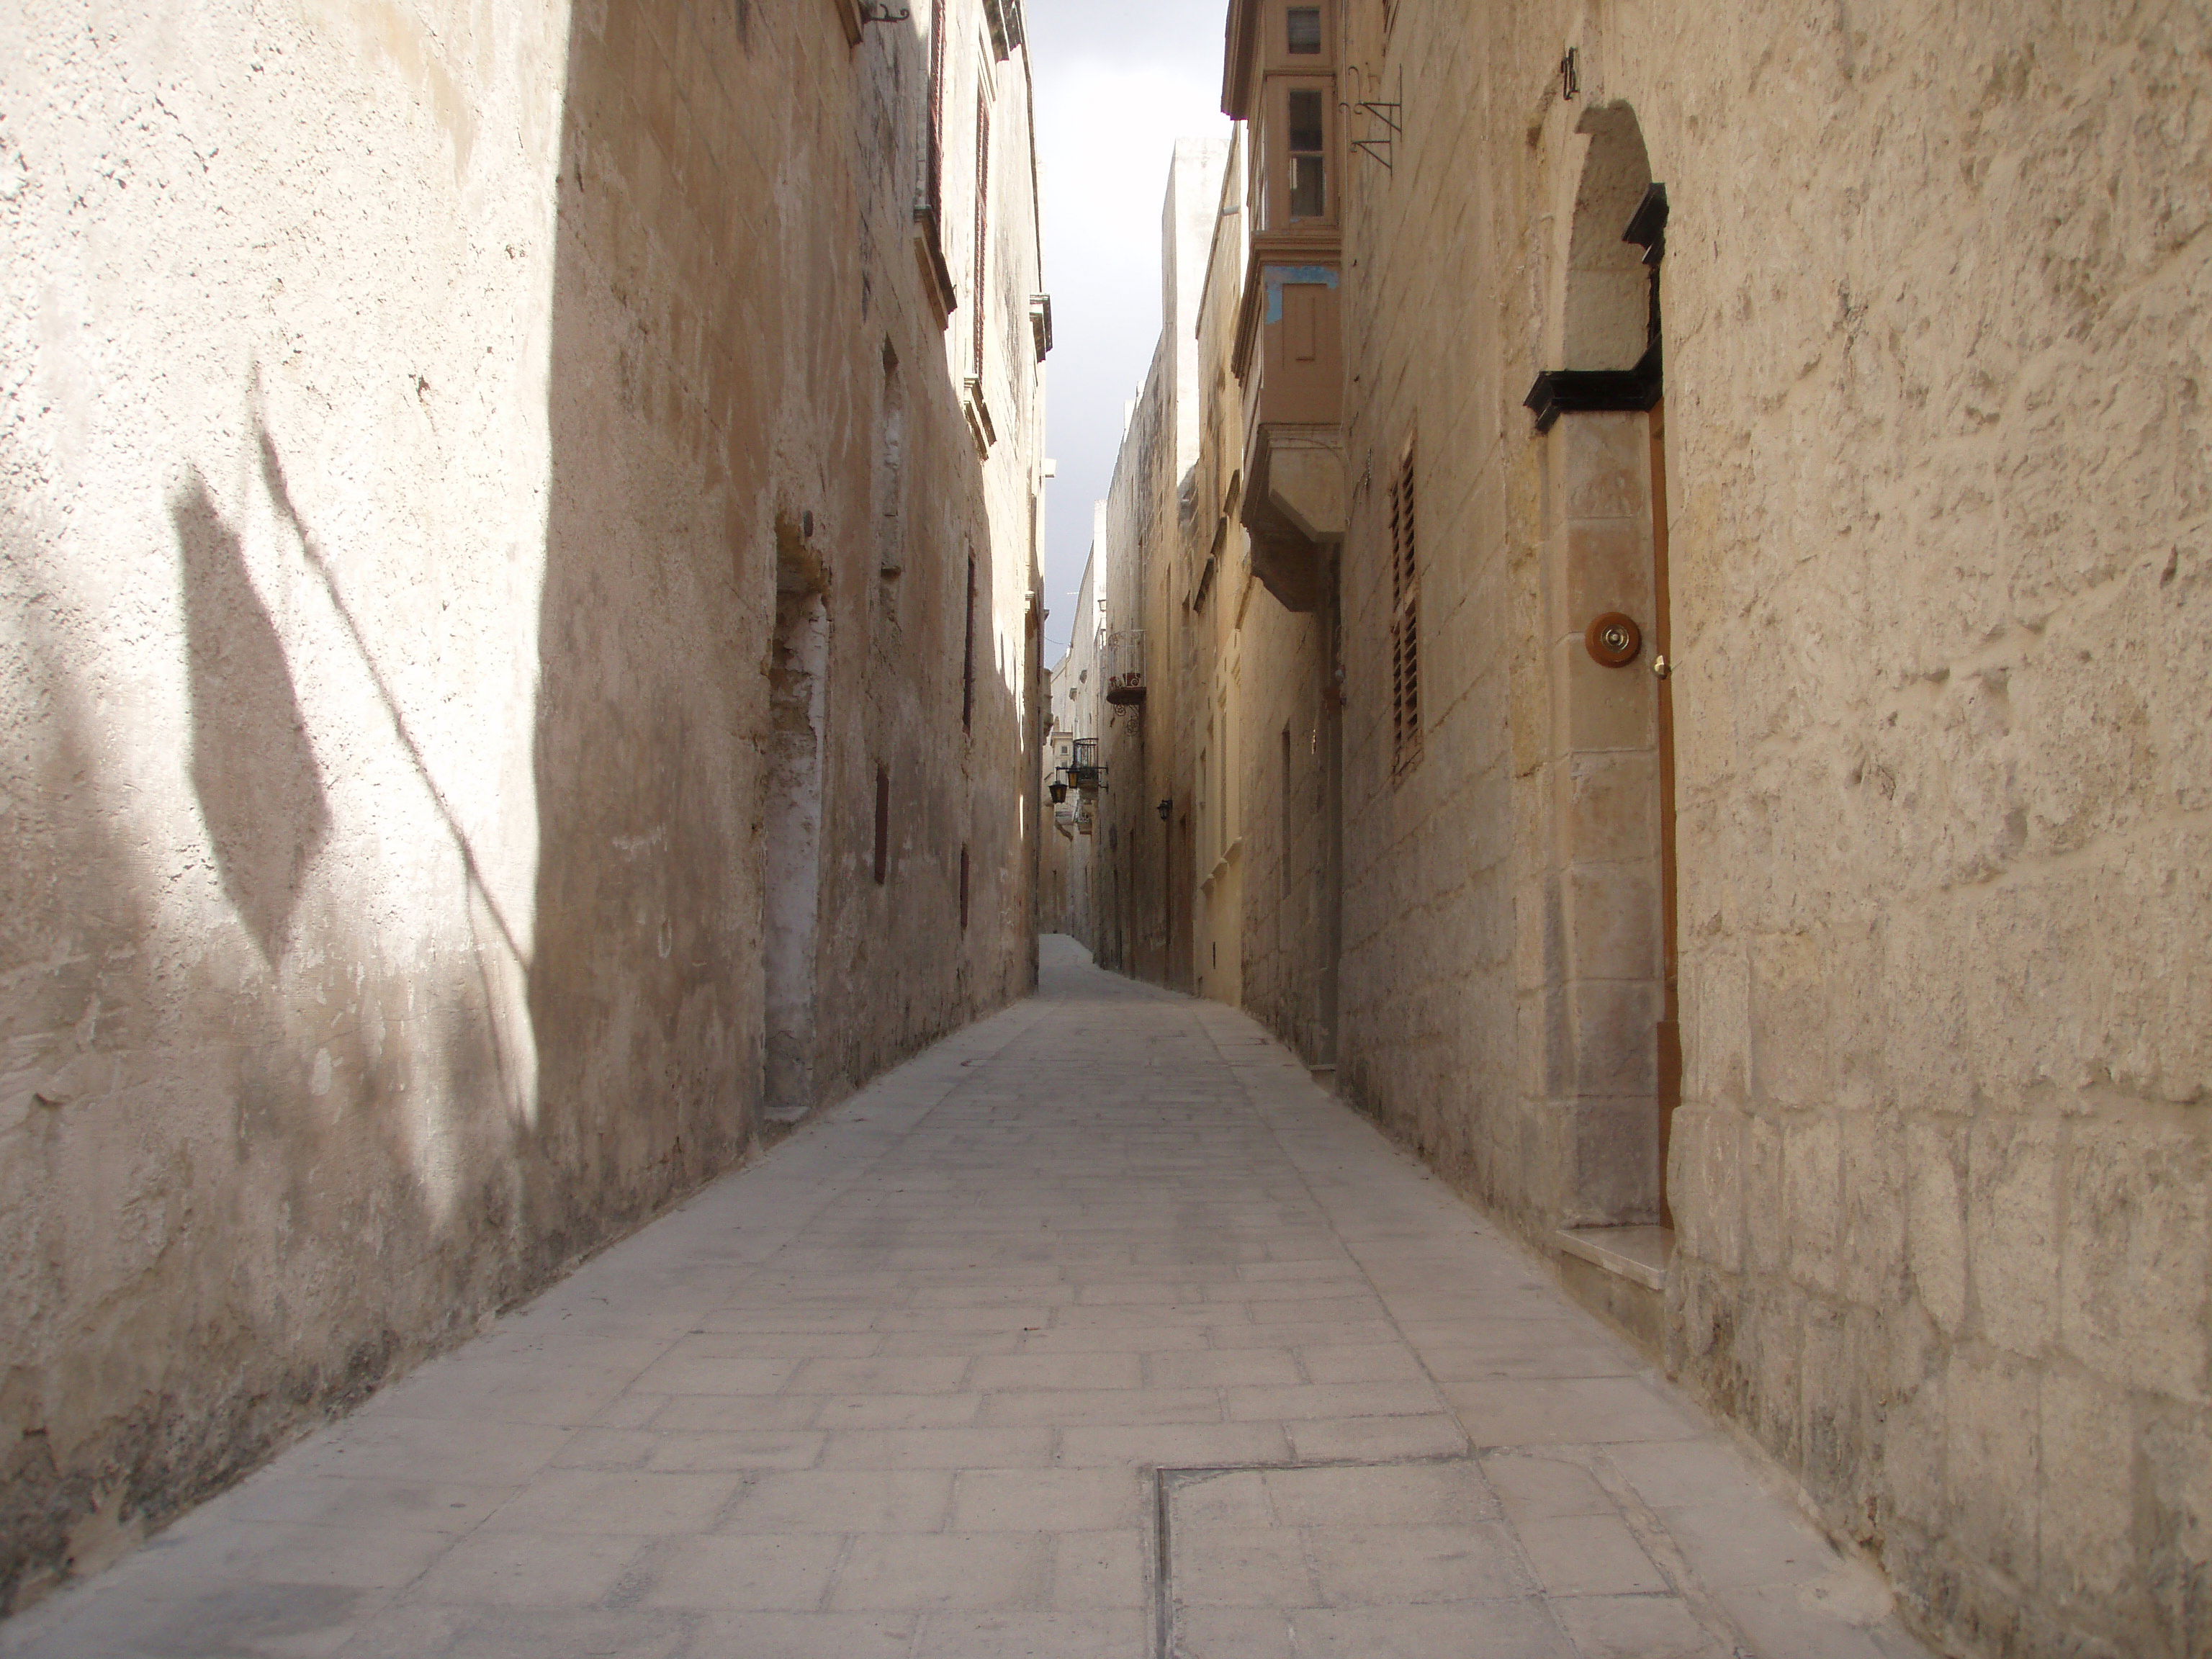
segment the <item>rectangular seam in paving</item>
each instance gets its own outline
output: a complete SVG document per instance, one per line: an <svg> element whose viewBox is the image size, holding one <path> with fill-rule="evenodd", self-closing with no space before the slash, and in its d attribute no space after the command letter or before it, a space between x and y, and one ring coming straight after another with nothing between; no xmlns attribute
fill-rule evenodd
<svg viewBox="0 0 2212 1659"><path fill-rule="evenodd" d="M1150 1471L1155 1546L1152 1556L1153 1659L1176 1659L1173 1498L1178 1487L1237 1474L1265 1475L1272 1471L1340 1468L1384 1468L1413 1466L1473 1465L1473 1450L1462 1453L1395 1460L1380 1463L1333 1459L1310 1463L1223 1465L1209 1467L1160 1468Z"/></svg>
<svg viewBox="0 0 2212 1659"><path fill-rule="evenodd" d="M1152 1520L1151 1659L1213 1659L1223 1654L1324 1653L1354 1659L1358 1633L1322 1632L1318 1648L1303 1645L1302 1619L1353 1618L1378 1625L1413 1645L1396 1651L1430 1653L1419 1631L1404 1628L1425 1614L1449 1629L1436 1659L1487 1659L1490 1655L1583 1652L1566 1629L1580 1612L1555 1617L1541 1587L1546 1568L1515 1546L1494 1497L1483 1483L1478 1449L1461 1452L1382 1461L1346 1460L1157 1468L1150 1472ZM1257 1537L1279 1534L1310 1559L1316 1535L1330 1558L1334 1585L1315 1586L1304 1603L1281 1594L1256 1606L1249 1587L1224 1597L1182 1594L1176 1571L1179 1544L1206 1540L1205 1522L1177 1528L1177 1496L1206 1483L1249 1477L1261 1481L1325 1479L1332 1475L1370 1476L1366 1506L1270 1517ZM1733 1620L1709 1596L1683 1594L1680 1569L1640 1556L1616 1591L1635 1601L1634 1620L1668 1640L1668 1654L1748 1655L1755 1652ZM1182 1639L1185 1608L1202 1616L1210 1612L1250 1613L1261 1632L1279 1618L1284 1644L1279 1650L1248 1631L1247 1642L1223 1647L1212 1630L1201 1650L1187 1649ZM1392 1475L1463 1476L1474 1503L1438 1504L1436 1492L1390 1493ZM1623 1572L1622 1548L1634 1552L1633 1534L1623 1528L1608 1559L1585 1561L1583 1571L1593 1580ZM1409 1545L1443 1557L1419 1565L1430 1569L1426 1585L1405 1585L1405 1551Z"/></svg>

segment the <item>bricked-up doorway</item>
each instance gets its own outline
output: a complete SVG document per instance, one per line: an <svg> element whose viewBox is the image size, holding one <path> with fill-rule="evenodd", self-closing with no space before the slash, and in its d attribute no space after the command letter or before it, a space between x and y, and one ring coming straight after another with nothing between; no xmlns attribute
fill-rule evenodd
<svg viewBox="0 0 2212 1659"><path fill-rule="evenodd" d="M1548 881L1555 921L1547 992L1553 1042L1552 1106L1562 1133L1560 1223L1568 1228L1668 1225L1664 1175L1669 1118L1680 1090L1674 968L1672 689L1659 668L1668 647L1661 328L1656 271L1662 239L1629 240L1664 210L1635 116L1624 104L1590 109L1578 125L1589 140L1574 204L1561 299L1560 372L1544 377L1530 398L1547 432L1550 519L1547 580L1556 729L1550 750L1553 831Z"/></svg>
<svg viewBox="0 0 2212 1659"><path fill-rule="evenodd" d="M775 623L769 669L769 733L764 758L763 1005L763 1115L769 1122L796 1122L814 1103L815 1012L830 622L820 579L823 567L800 540L780 536Z"/></svg>

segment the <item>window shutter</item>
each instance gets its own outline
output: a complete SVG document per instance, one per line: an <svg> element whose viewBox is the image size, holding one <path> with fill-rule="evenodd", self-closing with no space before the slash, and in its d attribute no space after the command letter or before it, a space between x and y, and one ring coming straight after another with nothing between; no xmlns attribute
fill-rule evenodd
<svg viewBox="0 0 2212 1659"><path fill-rule="evenodd" d="M977 576L975 555L971 551L968 556L964 622L962 702L962 720L963 730L971 732L975 701Z"/></svg>
<svg viewBox="0 0 2212 1659"><path fill-rule="evenodd" d="M976 112L975 196L974 211L973 298L975 311L973 334L974 377L981 383L985 374L986 295L989 242L989 202L991 113L986 95L979 89Z"/></svg>
<svg viewBox="0 0 2212 1659"><path fill-rule="evenodd" d="M1389 501L1391 579L1390 658L1391 661L1391 748L1394 778L1403 775L1420 757L1422 741L1419 614L1419 581L1414 488L1414 453L1410 445L1390 485Z"/></svg>

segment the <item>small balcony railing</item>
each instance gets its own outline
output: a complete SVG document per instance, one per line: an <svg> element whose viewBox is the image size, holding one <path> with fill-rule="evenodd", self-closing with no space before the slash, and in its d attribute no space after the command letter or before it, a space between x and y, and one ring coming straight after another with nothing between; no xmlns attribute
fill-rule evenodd
<svg viewBox="0 0 2212 1659"><path fill-rule="evenodd" d="M1098 738L1073 738L1070 746L1070 757L1065 768L1066 783L1083 794L1093 794L1102 787L1104 769L1098 761Z"/></svg>

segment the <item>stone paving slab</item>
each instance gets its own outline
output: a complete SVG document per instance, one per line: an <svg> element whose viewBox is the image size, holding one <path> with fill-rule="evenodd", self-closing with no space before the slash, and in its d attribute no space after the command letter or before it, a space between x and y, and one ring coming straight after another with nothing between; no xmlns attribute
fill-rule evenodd
<svg viewBox="0 0 2212 1659"><path fill-rule="evenodd" d="M9 1659L501 1658L823 1659L1921 1659L1876 1576L1832 1553L1735 1447L1476 1213L1314 1084L1302 1065L1242 1015L1099 973L1069 941L1048 939L1041 994L938 1045L516 1312L191 1515L106 1573L0 1626Z"/></svg>

